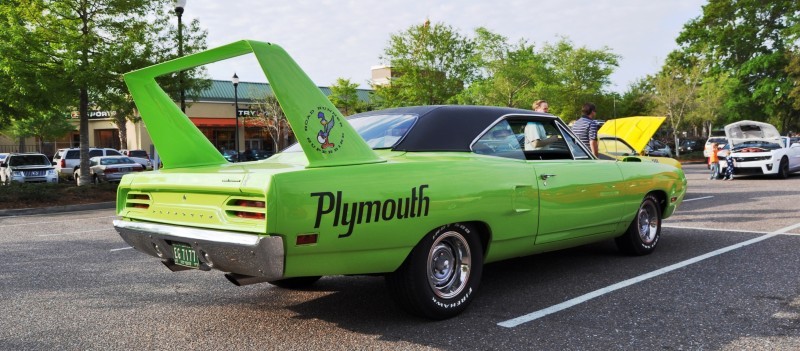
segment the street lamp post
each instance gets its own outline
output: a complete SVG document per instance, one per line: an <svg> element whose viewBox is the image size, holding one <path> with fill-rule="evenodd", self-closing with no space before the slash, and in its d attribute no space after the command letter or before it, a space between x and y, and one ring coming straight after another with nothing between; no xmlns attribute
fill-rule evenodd
<svg viewBox="0 0 800 351"><path fill-rule="evenodd" d="M176 14L178 19L178 56L181 57L183 56L183 49L182 26L182 15L184 11L186 4L186 0L174 0L173 2ZM180 97L181 111L185 113L186 108L185 101L185 94L183 84L183 69L179 73L179 83Z"/></svg>
<svg viewBox="0 0 800 351"><path fill-rule="evenodd" d="M235 128L235 144L234 148L236 152L236 159L238 163L240 155L239 152L239 126L238 91L239 77L234 73L232 80L233 85L234 89L235 114L236 127Z"/></svg>

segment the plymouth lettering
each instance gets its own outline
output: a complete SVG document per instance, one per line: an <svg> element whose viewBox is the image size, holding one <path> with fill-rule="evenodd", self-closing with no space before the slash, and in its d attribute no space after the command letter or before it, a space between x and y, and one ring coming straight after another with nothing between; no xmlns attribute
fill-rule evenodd
<svg viewBox="0 0 800 351"><path fill-rule="evenodd" d="M323 216L332 214L333 218L332 223L334 227L347 226L347 232L339 235L340 238L351 236L356 224L411 218L428 216L430 203L430 198L424 195L424 189L429 188L429 185L421 185L411 189L411 194L407 197L392 199L351 202L343 202L343 191L331 192L314 192L309 195L317 198L318 203L316 213L315 228L319 228L322 223Z"/></svg>

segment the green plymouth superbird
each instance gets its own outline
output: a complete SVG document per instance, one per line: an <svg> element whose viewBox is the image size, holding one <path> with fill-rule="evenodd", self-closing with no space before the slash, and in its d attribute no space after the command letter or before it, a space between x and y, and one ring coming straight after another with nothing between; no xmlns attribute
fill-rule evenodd
<svg viewBox="0 0 800 351"><path fill-rule="evenodd" d="M138 250L159 258L171 270L197 269L222 271L236 285L268 282L284 288L306 287L325 275L384 274L392 295L408 312L437 320L452 317L464 310L477 294L484 263L613 239L623 252L640 256L652 252L659 242L662 219L671 215L684 197L687 182L681 169L629 157L622 161L597 160L558 117L520 109L478 106L420 106L368 112L345 119L283 49L271 43L242 41L125 74L125 79L164 163L163 170L125 175L118 189L116 228L124 240ZM156 83L155 77L253 52L262 67L299 143L267 160L229 164Z"/></svg>

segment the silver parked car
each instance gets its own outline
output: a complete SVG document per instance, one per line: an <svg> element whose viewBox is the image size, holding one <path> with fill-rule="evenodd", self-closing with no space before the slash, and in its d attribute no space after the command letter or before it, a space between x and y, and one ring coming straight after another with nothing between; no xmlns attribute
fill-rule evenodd
<svg viewBox="0 0 800 351"><path fill-rule="evenodd" d="M30 183L36 182L41 183L57 183L58 177L54 167L46 155L35 153L12 153L5 157L0 163L0 181L4 184L11 182Z"/></svg>
<svg viewBox="0 0 800 351"><path fill-rule="evenodd" d="M143 166L130 158L125 156L98 156L90 159L90 174L93 183L108 182L119 182L124 175L133 172L140 172L144 170ZM80 168L73 173L76 180L80 178Z"/></svg>

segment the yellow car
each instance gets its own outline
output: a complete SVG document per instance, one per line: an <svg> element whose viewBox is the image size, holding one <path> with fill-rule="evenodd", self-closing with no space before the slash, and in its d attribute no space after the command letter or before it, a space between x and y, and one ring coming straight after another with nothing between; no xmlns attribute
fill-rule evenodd
<svg viewBox="0 0 800 351"><path fill-rule="evenodd" d="M630 157L634 157L646 161L671 165L678 168L682 168L680 162L672 158L662 157L651 157L643 155L642 151L665 119L665 117L641 116L636 116L609 120L598 130L598 151L600 158L624 160Z"/></svg>

